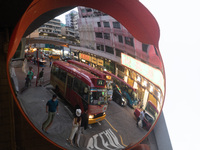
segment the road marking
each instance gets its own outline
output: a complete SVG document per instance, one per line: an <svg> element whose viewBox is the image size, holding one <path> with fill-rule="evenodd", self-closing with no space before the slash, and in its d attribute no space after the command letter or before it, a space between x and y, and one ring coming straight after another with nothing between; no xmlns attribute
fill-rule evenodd
<svg viewBox="0 0 200 150"><path fill-rule="evenodd" d="M111 124L106 118L105 119L110 126L112 127L115 132L118 132Z"/></svg>
<svg viewBox="0 0 200 150"><path fill-rule="evenodd" d="M112 128L115 132L118 132L111 124L106 118L105 119L107 122ZM123 143L123 140L120 134L119 134L121 141L121 142L123 146L127 147L128 146Z"/></svg>
<svg viewBox="0 0 200 150"><path fill-rule="evenodd" d="M122 145L126 147L128 146L123 143L123 141L121 134L120 136L119 134L121 141Z"/></svg>
<svg viewBox="0 0 200 150"><path fill-rule="evenodd" d="M116 135L114 134L110 128L106 130L97 134L96 134L89 139L87 147L88 150L106 150L104 149L113 150L121 149L126 148L120 144L118 139ZM100 146L103 145L103 147L102 148L98 147ZM102 142L97 142L99 140Z"/></svg>

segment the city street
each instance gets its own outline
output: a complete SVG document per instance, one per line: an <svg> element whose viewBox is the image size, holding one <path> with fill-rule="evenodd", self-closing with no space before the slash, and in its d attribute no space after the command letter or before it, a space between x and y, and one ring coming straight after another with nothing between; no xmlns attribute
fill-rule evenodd
<svg viewBox="0 0 200 150"><path fill-rule="evenodd" d="M22 68L15 68L15 72L18 80L19 90L20 92L16 95L25 113L29 118L36 128L48 138L57 144L65 148L70 149L75 149L78 147L72 147L65 141L69 136L72 125L73 116L71 112L68 103L64 100L58 97L59 103L59 114L55 116L54 120L51 127L49 129L47 134L42 132L42 123L46 120L47 116L46 109L46 102L52 98L53 92L53 87L49 84L50 78L50 72L49 61L44 68L44 81L43 86L35 86L36 79L32 79L32 85L28 89L24 89L25 78L26 74L22 72ZM106 119L99 123L93 124L81 135L80 144L81 149L94 150L100 150L105 149L110 150L123 149L131 143L135 143L139 141L147 132L147 131L139 127L136 127L136 122L134 118L133 111L129 106L122 107L113 101L110 101L106 113ZM35 76L37 73L37 66L32 63L33 62L28 62L28 65L33 67Z"/></svg>

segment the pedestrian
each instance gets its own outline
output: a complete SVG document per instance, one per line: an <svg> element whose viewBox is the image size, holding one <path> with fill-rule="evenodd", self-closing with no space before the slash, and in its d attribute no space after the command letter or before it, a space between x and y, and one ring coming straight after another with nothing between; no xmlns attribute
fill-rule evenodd
<svg viewBox="0 0 200 150"><path fill-rule="evenodd" d="M44 76L43 78L44 73L44 69L43 67L39 74L38 80L40 85L38 86L41 86L41 83L44 82Z"/></svg>
<svg viewBox="0 0 200 150"><path fill-rule="evenodd" d="M27 58L25 56L22 67L22 71L26 74L28 73L28 67L27 62Z"/></svg>
<svg viewBox="0 0 200 150"><path fill-rule="evenodd" d="M81 118L82 119L81 124L78 130L77 141L76 145L77 143L77 147L80 147L80 139L81 133L84 134L84 129L85 131L88 127L88 117L87 110L88 110L86 106L84 108L84 112L82 113Z"/></svg>
<svg viewBox="0 0 200 150"><path fill-rule="evenodd" d="M67 140L70 144L71 145L73 146L73 140L75 135L78 130L78 129L81 124L81 109L76 109L76 113L74 119L73 120L71 132L69 138Z"/></svg>
<svg viewBox="0 0 200 150"><path fill-rule="evenodd" d="M31 81L33 78L34 73L33 72L32 67L30 65L28 73L30 80L29 84L30 82L30 87L31 85Z"/></svg>
<svg viewBox="0 0 200 150"><path fill-rule="evenodd" d="M36 59L37 58L33 57L34 65L36 65Z"/></svg>
<svg viewBox="0 0 200 150"><path fill-rule="evenodd" d="M141 119L142 125L143 128L143 120L145 116L145 110L143 110L142 112L141 110L139 117L137 119L137 123L136 124L138 128L138 124Z"/></svg>
<svg viewBox="0 0 200 150"><path fill-rule="evenodd" d="M51 67L52 63L52 58L50 58L50 63L49 67Z"/></svg>
<svg viewBox="0 0 200 150"><path fill-rule="evenodd" d="M46 121L42 124L42 130L46 133L47 133L47 129L49 128L53 121L54 117L57 111L57 115L58 113L58 103L57 96L55 94L51 97L53 98L49 100L46 104L46 113L48 113L48 117Z"/></svg>
<svg viewBox="0 0 200 150"><path fill-rule="evenodd" d="M25 79L25 87L27 88L30 84L30 79L28 73Z"/></svg>

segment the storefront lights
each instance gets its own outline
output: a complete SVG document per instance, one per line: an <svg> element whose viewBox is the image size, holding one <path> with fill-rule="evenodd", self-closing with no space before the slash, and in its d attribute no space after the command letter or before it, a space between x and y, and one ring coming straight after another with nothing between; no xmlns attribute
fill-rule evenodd
<svg viewBox="0 0 200 150"><path fill-rule="evenodd" d="M137 76L137 81L140 82L141 80L140 76Z"/></svg>
<svg viewBox="0 0 200 150"><path fill-rule="evenodd" d="M159 93L161 92L157 92L158 99L160 99L161 94Z"/></svg>
<svg viewBox="0 0 200 150"><path fill-rule="evenodd" d="M150 85L150 92L153 92L153 87L154 86Z"/></svg>
<svg viewBox="0 0 200 150"><path fill-rule="evenodd" d="M122 64L137 72L142 76L149 80L156 85L162 90L162 92L163 94L165 90L163 89L165 88L164 85L164 78L162 73L161 70L160 70L142 62L126 54L122 53L121 54L121 64Z"/></svg>
<svg viewBox="0 0 200 150"><path fill-rule="evenodd" d="M147 87L147 81L145 81L147 80L143 81L143 86L146 87Z"/></svg>

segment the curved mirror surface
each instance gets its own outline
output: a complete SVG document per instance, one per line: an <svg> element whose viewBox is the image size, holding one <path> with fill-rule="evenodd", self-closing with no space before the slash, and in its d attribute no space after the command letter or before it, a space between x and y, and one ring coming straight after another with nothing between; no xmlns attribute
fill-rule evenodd
<svg viewBox="0 0 200 150"><path fill-rule="evenodd" d="M70 12L65 16L66 24L62 24L60 20L53 18L40 26L34 31L22 39L15 54L10 62L10 74L17 97L25 113L37 129L49 139L66 149L123 149L128 146L138 143L151 129L156 121L162 107L165 91L164 80L163 65L159 50L152 45L146 44L139 41L131 35L123 25L112 17L104 13L94 9L81 6ZM76 109L81 110L81 120L83 125L77 127L80 120L79 113ZM51 119L47 120L48 116L53 117L53 122ZM56 101L51 101L56 94ZM56 108L57 104L58 101L58 114Z"/></svg>

